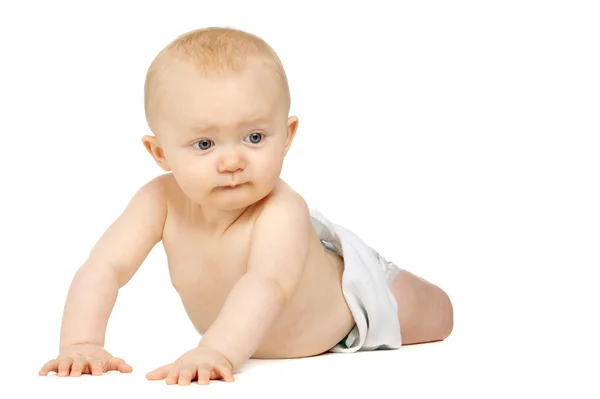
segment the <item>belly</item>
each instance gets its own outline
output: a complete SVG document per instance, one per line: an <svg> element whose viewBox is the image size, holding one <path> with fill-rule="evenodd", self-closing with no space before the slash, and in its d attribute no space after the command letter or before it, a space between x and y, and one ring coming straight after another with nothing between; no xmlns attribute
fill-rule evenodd
<svg viewBox="0 0 600 399"><path fill-rule="evenodd" d="M243 273L235 276L230 275L226 276L217 276L209 271L201 274L201 278L172 278L173 285L179 295L185 311L197 331L203 335L217 318L229 293Z"/></svg>
<svg viewBox="0 0 600 399"><path fill-rule="evenodd" d="M255 354L254 358L290 358L314 356L326 352L342 340L354 326L354 320L343 296L341 284L341 275L343 271L343 262L339 256L325 252L321 252L309 263L304 277L293 300L274 324L272 328Z"/></svg>
<svg viewBox="0 0 600 399"><path fill-rule="evenodd" d="M338 256L324 250L317 238L312 244L304 274L293 299L277 318L253 357L258 358L289 358L313 356L327 351L337 344L354 327L354 320L342 294L341 279L343 271L343 260ZM241 268L234 273L219 273L215 271L200 273L196 279L186 274L172 280L190 320L200 334L204 334L217 317L230 291L245 271Z"/></svg>

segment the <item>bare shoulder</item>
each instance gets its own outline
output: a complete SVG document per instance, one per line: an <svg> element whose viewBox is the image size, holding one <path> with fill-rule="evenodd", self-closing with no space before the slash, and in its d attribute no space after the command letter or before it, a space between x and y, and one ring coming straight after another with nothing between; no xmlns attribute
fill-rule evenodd
<svg viewBox="0 0 600 399"><path fill-rule="evenodd" d="M262 202L260 211L255 222L252 235L250 253L248 263L248 271L267 276L278 283L285 301L289 301L298 285L309 254L311 225L309 209L303 197L296 192L284 182L280 181L276 188Z"/></svg>
<svg viewBox="0 0 600 399"><path fill-rule="evenodd" d="M179 208L187 199L185 195L181 190L174 176L170 172L156 177L147 183L148 189L163 201L168 211L173 211Z"/></svg>
<svg viewBox="0 0 600 399"><path fill-rule="evenodd" d="M308 205L302 196L285 182L281 180L274 190L262 201L261 208L258 215L257 221L267 221L257 224L260 225L267 223L283 224L293 222L295 223L310 222L310 214Z"/></svg>
<svg viewBox="0 0 600 399"><path fill-rule="evenodd" d="M252 242L257 246L264 245L273 253L282 251L282 256L293 247L302 252L307 252L311 235L312 225L309 206L303 197L282 180L277 186L267 197L263 199L254 224Z"/></svg>
<svg viewBox="0 0 600 399"><path fill-rule="evenodd" d="M162 239L164 224L167 213L167 192L165 188L165 177L160 176L147 182L138 188L121 214L116 218L102 235L90 252L88 262L92 264L110 267L118 272L120 286L126 284L136 272L154 245Z"/></svg>
<svg viewBox="0 0 600 399"><path fill-rule="evenodd" d="M175 194L178 187L176 181L171 173L167 173L158 176L152 179L145 185L148 189L153 191L157 195L161 196L163 199L167 200L171 198Z"/></svg>

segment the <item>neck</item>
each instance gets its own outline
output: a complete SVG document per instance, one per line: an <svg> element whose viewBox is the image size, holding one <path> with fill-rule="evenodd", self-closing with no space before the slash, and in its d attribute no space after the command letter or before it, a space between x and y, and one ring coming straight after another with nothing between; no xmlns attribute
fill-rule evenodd
<svg viewBox="0 0 600 399"><path fill-rule="evenodd" d="M225 210L213 209L200 206L198 208L197 217L201 224L203 229L211 235L221 236L243 216L250 208L250 206L234 210Z"/></svg>

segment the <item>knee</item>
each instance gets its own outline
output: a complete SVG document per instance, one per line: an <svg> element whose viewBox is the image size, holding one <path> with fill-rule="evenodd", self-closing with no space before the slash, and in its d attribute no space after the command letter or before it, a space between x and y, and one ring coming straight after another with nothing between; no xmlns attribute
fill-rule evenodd
<svg viewBox="0 0 600 399"><path fill-rule="evenodd" d="M443 290L439 289L442 298L440 301L442 307L441 328L440 334L441 336L441 340L448 338L452 332L454 327L454 311L452 302L447 293Z"/></svg>
<svg viewBox="0 0 600 399"><path fill-rule="evenodd" d="M454 325L454 316L453 305L447 293L437 286L411 273L404 271L398 275L391 288L398 304L398 316L404 344L438 341L446 339L452 332Z"/></svg>

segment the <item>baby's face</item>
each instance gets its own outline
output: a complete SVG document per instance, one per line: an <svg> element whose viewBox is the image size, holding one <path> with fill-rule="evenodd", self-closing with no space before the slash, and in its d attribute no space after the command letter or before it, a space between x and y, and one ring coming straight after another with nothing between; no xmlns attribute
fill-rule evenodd
<svg viewBox="0 0 600 399"><path fill-rule="evenodd" d="M184 192L196 203L216 209L225 210L239 209L248 206L265 197L278 182L287 146L293 135L296 125L287 115L280 84L264 69L254 62L243 74L231 74L220 77L201 76L192 65L184 64L173 65L161 82L159 90L160 103L157 107L154 129L169 168Z"/></svg>

